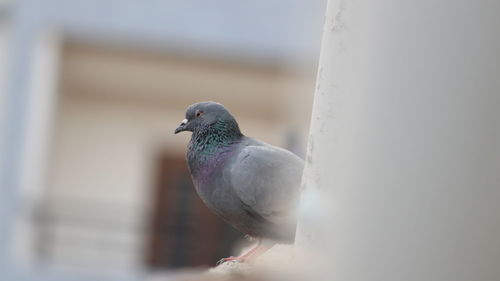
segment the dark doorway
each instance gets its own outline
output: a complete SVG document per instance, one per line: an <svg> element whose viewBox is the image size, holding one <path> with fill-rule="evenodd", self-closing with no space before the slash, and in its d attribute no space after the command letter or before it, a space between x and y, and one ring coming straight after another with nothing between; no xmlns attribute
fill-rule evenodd
<svg viewBox="0 0 500 281"><path fill-rule="evenodd" d="M152 268L159 269L206 265L211 267L221 258L231 255L231 249L234 243L244 236L216 216L208 209L197 195L191 180L184 158L179 158L164 156L157 161L157 178L156 189L152 199L154 206L153 212L147 264Z"/></svg>

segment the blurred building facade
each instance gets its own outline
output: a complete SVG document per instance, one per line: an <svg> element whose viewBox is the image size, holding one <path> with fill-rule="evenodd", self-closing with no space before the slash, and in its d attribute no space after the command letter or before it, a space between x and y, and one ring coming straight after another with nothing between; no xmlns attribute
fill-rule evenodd
<svg viewBox="0 0 500 281"><path fill-rule="evenodd" d="M4 236L0 243L13 245L5 255L25 273L39 268L90 273L101 276L133 276L138 273L184 266L210 265L218 256L232 252L231 243L240 239L239 235L209 213L194 193L184 164L184 154L189 135L173 136L173 130L184 117L184 110L191 103L206 100L222 102L236 116L244 133L302 154L308 127L324 6L324 1L275 0L269 1L177 1L57 1L25 1L10 2L0 27L0 45L8 47L5 73L0 72L4 80L1 170L3 199ZM9 26L10 40L3 39Z"/></svg>

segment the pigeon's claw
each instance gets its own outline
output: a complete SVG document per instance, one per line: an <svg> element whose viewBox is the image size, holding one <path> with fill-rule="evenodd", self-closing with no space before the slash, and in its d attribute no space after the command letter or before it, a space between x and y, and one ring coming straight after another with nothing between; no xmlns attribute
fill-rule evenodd
<svg viewBox="0 0 500 281"><path fill-rule="evenodd" d="M224 263L229 261L240 262L244 262L245 258L246 257L237 257L229 256L231 257L223 258L216 263L216 265L220 265Z"/></svg>

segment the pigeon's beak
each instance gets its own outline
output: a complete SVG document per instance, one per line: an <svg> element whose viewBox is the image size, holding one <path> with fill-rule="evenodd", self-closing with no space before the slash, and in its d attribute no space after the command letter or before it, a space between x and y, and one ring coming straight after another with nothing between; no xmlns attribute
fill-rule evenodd
<svg viewBox="0 0 500 281"><path fill-rule="evenodd" d="M186 126L188 122L188 121L189 120L186 119L182 120L181 124L175 129L174 134L176 134L183 131L186 131Z"/></svg>

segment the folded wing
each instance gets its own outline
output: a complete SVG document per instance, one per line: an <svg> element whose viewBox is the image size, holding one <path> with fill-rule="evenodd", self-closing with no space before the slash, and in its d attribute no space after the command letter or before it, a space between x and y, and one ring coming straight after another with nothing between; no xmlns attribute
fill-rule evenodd
<svg viewBox="0 0 500 281"><path fill-rule="evenodd" d="M293 220L294 213L299 199L301 177L304 163L299 157L288 151L280 148L268 145L249 145L242 149L240 153L236 156L230 171L231 184L246 210L255 216L277 225L286 224Z"/></svg>

